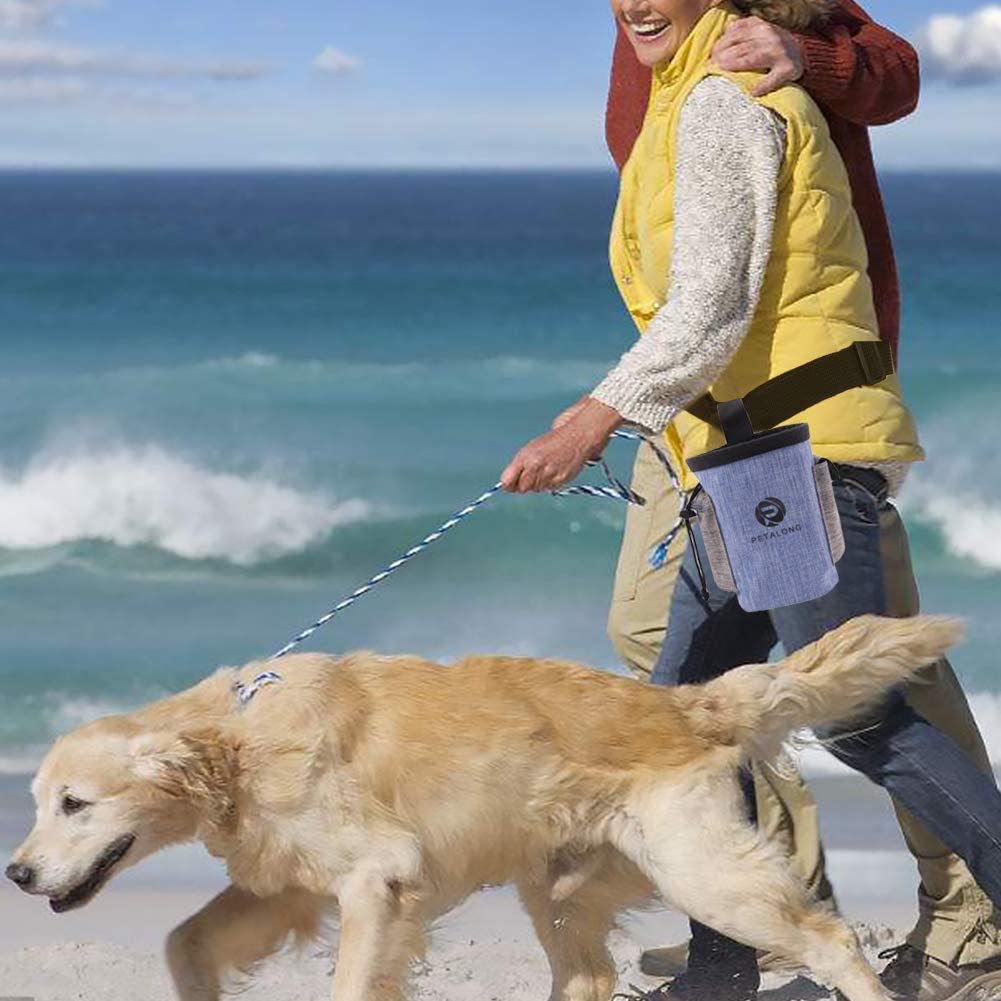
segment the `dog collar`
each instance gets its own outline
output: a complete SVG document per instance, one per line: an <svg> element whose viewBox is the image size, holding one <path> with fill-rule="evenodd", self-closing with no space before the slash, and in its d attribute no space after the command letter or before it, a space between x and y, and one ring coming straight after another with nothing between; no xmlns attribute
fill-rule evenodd
<svg viewBox="0 0 1001 1001"><path fill-rule="evenodd" d="M241 706L245 706L252 701L262 688L283 682L282 676L273 670L259 674L249 683L237 680L231 687Z"/></svg>

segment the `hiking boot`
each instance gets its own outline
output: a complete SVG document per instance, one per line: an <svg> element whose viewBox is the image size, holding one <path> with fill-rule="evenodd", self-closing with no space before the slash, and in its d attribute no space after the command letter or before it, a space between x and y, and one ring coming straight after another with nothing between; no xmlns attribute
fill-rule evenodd
<svg viewBox="0 0 1001 1001"><path fill-rule="evenodd" d="M721 975L715 971L711 973L687 971L648 991L630 984L630 993L617 994L613 997L625 1001L755 1001L758 989L756 976L750 983L748 976L737 975L729 978Z"/></svg>
<svg viewBox="0 0 1001 1001"><path fill-rule="evenodd" d="M908 945L904 944L880 953L879 958L891 960L880 974L880 982L899 1001L1001 1001L1001 958L992 959L983 963L955 966L944 963Z"/></svg>
<svg viewBox="0 0 1001 1001"><path fill-rule="evenodd" d="M645 975L658 978L670 978L679 976L687 970L688 962L689 943L685 941L676 945L650 949L643 952L640 959L640 969Z"/></svg>
<svg viewBox="0 0 1001 1001"><path fill-rule="evenodd" d="M660 978L677 977L687 970L688 964L689 942L684 942L677 945L646 950L641 954L640 965L641 971L648 976ZM758 951L758 967L760 972L790 972L802 967L775 953Z"/></svg>

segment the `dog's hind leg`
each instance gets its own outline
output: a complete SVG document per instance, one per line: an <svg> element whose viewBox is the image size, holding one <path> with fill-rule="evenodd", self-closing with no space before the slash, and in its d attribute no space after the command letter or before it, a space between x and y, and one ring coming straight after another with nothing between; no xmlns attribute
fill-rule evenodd
<svg viewBox="0 0 1001 1001"><path fill-rule="evenodd" d="M567 887L567 875L555 867L535 879L523 878L517 884L521 899L532 920L537 935L547 955L553 976L553 983L550 1001L608 1001L616 986L616 969L607 946L607 939L619 912L650 899L651 893L649 882L627 862L610 851L601 850L586 865L587 872L572 892L564 897L560 890Z"/></svg>
<svg viewBox="0 0 1001 1001"><path fill-rule="evenodd" d="M607 902L587 887L583 887L566 900L554 901L551 896L552 886L547 880L536 882L519 882L518 888L521 899L532 920L537 936L547 955L552 973L552 989L550 1001L608 1001L614 991L616 972L606 941L614 920L614 912L607 907Z"/></svg>
<svg viewBox="0 0 1001 1001"><path fill-rule="evenodd" d="M785 858L748 823L735 774L717 776L688 789L653 788L636 800L630 834L623 834L621 848L630 855L658 887L664 898L698 921L754 948L778 953L803 964L826 983L838 988L852 1001L886 1001L887 995L862 953L853 932L838 915L811 899L804 885L791 874Z"/></svg>
<svg viewBox="0 0 1001 1001"><path fill-rule="evenodd" d="M303 891L287 891L270 898L259 898L232 885L173 931L168 937L166 950L168 966L180 1001L217 1001L220 997L227 977L244 972L282 947L290 936L306 939L316 933L321 911L321 900Z"/></svg>

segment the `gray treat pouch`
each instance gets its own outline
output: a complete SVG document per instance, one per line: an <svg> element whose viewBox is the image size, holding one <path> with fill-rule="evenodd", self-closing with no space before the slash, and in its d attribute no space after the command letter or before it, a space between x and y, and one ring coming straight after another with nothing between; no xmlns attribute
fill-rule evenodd
<svg viewBox="0 0 1001 1001"><path fill-rule="evenodd" d="M728 444L688 461L707 497L689 503L690 515L697 515L715 580L722 589L736 591L741 608L752 613L807 602L830 592L839 581L835 564L844 553L844 540L827 464L813 456L807 424L789 425L755 434L741 400L717 405Z"/></svg>

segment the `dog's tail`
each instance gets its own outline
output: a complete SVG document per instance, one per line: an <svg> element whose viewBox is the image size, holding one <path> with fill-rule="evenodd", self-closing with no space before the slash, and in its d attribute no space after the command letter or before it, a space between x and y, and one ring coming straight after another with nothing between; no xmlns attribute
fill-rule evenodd
<svg viewBox="0 0 1001 1001"><path fill-rule="evenodd" d="M906 618L885 618L867 615L853 619L778 663L742 666L710 682L701 690L702 696L691 709L717 741L740 748L751 758L770 758L794 731L856 720L892 688L910 679L924 667L939 660L963 634L962 621L948 616L918 616Z"/></svg>

